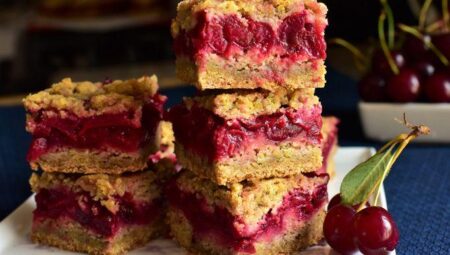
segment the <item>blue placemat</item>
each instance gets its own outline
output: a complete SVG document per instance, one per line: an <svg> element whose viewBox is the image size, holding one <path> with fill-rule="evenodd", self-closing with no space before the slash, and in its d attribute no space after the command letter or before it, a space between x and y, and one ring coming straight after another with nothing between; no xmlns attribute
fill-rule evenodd
<svg viewBox="0 0 450 255"><path fill-rule="evenodd" d="M389 208L400 229L401 238L398 248L398 254L439 254L446 255L450 254L450 146L420 145L414 145L407 148L392 171L385 184ZM24 131L25 113L21 106L14 107L0 107L0 118L2 122L0 126L0 199L0 220L9 214L31 194L28 183L30 171L25 159L25 155L29 144L30 136ZM345 146L361 145L366 146L378 146L380 145L364 139L356 110L357 97L354 82L344 76L329 70L327 88L319 92L326 114L333 114L342 119L340 131L340 145ZM168 107L180 101L183 96L193 95L196 91L191 87L164 90L161 92L169 96Z"/></svg>

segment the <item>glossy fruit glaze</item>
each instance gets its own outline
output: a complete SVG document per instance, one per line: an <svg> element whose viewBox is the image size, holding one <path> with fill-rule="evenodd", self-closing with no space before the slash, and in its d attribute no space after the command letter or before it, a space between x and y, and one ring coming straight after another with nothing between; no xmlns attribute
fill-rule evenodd
<svg viewBox="0 0 450 255"><path fill-rule="evenodd" d="M74 192L62 187L55 189L42 189L36 195L36 202L37 206L33 214L33 221L37 222L48 219L68 219L76 222L80 224L84 227L104 237L112 237L125 225L140 225L149 224L157 218L160 214L161 201L157 200L150 202L136 202L130 193L126 192L123 196L116 196L115 199L119 206L119 211L115 214L105 208L99 201L93 200L92 196L87 192Z"/></svg>
<svg viewBox="0 0 450 255"><path fill-rule="evenodd" d="M81 149L112 149L127 152L135 152L151 141L159 121L162 117L163 111L163 105L166 99L165 97L157 95L142 107L142 118L139 118L137 111L131 111L114 114L106 114L90 117L81 118L71 113L67 113L67 117L62 118L57 114L49 115L45 113L53 111L48 109L41 111L30 113L32 119L28 121L27 125L34 127L32 135L32 142L27 155L27 160L32 161L37 159L44 154L62 147L67 147Z"/></svg>
<svg viewBox="0 0 450 255"><path fill-rule="evenodd" d="M293 61L299 60L318 59L325 59L326 55L326 45L323 34L325 28L321 25L312 23L309 20L307 10L290 15L282 20L280 24L275 27L267 23L256 21L250 17L246 16L239 18L235 15L216 16L203 11L197 13L197 23L195 27L187 32L185 31L180 31L179 35L175 38L174 49L177 55L184 55L194 59L201 58L207 53L212 53L224 57L229 57L240 51L240 54L254 51L258 56L262 58L274 52L282 58L288 58Z"/></svg>
<svg viewBox="0 0 450 255"><path fill-rule="evenodd" d="M207 159L213 161L232 156L237 154L257 140L266 144L273 142L280 142L293 139L304 141L310 144L319 144L321 140L321 131L322 121L320 104L311 108L303 108L296 110L292 108L282 108L278 112L268 115L261 115L252 119L236 119L226 120L205 109L194 104L189 110L185 105L179 105L172 108L169 112L168 116L173 123L176 140L187 150Z"/></svg>
<svg viewBox="0 0 450 255"><path fill-rule="evenodd" d="M274 214L271 209L258 224L258 229L251 234L245 234L235 227L246 223L237 215L233 215L226 209L221 207L208 205L204 198L197 194L184 191L173 181L167 186L166 193L170 206L179 209L189 222L193 229L194 238L209 237L216 241L218 245L231 249L236 252L248 253L250 254L255 253L255 248L254 244L260 240L272 240L286 231L292 226L293 215L296 222L308 221L327 201L327 187L328 175L321 175L324 184L317 185L313 190L294 189L285 196L280 206L276 209Z"/></svg>

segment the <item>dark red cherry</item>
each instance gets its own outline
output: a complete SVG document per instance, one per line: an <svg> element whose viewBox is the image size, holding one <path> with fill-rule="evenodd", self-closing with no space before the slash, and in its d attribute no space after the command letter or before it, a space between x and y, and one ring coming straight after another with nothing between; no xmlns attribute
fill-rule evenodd
<svg viewBox="0 0 450 255"><path fill-rule="evenodd" d="M268 52L273 45L275 40L275 33L270 25L266 23L262 22L258 22L251 20L249 20L249 31L251 31L253 35L252 46L253 46L257 48L262 52Z"/></svg>
<svg viewBox="0 0 450 255"><path fill-rule="evenodd" d="M224 36L227 41L236 45L239 46L245 50L249 47L252 39L252 35L244 23L240 21L238 17L234 15L230 15L232 16L227 16L223 22L224 22L224 28L223 26L224 32Z"/></svg>
<svg viewBox="0 0 450 255"><path fill-rule="evenodd" d="M369 255L387 254L388 251L394 250L397 245L399 238L399 233L396 225L390 214L383 207L368 207L355 214L353 222L353 233L357 245L362 253Z"/></svg>
<svg viewBox="0 0 450 255"><path fill-rule="evenodd" d="M418 75L413 71L409 69L402 69L398 74L393 76L388 80L387 87L387 93L390 99L396 102L401 102L403 103L408 102L412 102L418 99L420 92L420 83Z"/></svg>
<svg viewBox="0 0 450 255"><path fill-rule="evenodd" d="M425 94L430 101L435 102L450 102L450 75L445 73L437 73L427 79L424 86Z"/></svg>
<svg viewBox="0 0 450 255"><path fill-rule="evenodd" d="M354 237L352 227L353 218L355 214L355 210L353 208L340 204L333 207L327 214L325 218L323 229L325 238L329 245L335 250L343 254L351 254L357 251L358 249L354 241Z"/></svg>
<svg viewBox="0 0 450 255"><path fill-rule="evenodd" d="M428 46L423 42L427 41L431 42L431 36L426 34L424 34L424 38L425 39L421 40L413 36L407 36L404 43L403 48L404 51L407 55L409 60L420 60L426 58L431 55L431 51L430 53Z"/></svg>
<svg viewBox="0 0 450 255"><path fill-rule="evenodd" d="M435 65L429 61L424 60L420 60L411 65L411 67L417 74L421 80L424 80L431 76L435 73L436 69Z"/></svg>
<svg viewBox="0 0 450 255"><path fill-rule="evenodd" d="M381 75L377 74L371 73L362 78L358 83L358 88L359 94L364 101L371 102L381 102L387 100L386 85L386 81Z"/></svg>
<svg viewBox="0 0 450 255"><path fill-rule="evenodd" d="M330 210L337 205L341 204L341 198L340 193L338 193L330 200L327 208L328 212ZM356 210L359 208L360 204L358 204L358 205L351 206ZM369 202L367 202L366 205L367 207L370 206Z"/></svg>
<svg viewBox="0 0 450 255"><path fill-rule="evenodd" d="M450 33L442 33L444 34L440 34L433 36L433 40L432 38L434 44L449 60L450 58Z"/></svg>
<svg viewBox="0 0 450 255"><path fill-rule="evenodd" d="M376 73L377 73L383 76L391 76L393 73L386 57L382 51L378 50L379 51L376 51L372 59L372 70ZM399 69L400 69L404 67L406 62L405 59L404 55L399 51L391 51L390 53L395 63Z"/></svg>

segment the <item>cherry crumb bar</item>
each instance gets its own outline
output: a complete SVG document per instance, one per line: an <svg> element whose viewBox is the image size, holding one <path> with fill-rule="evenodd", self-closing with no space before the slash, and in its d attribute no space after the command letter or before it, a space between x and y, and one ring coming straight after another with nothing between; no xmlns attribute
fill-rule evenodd
<svg viewBox="0 0 450 255"><path fill-rule="evenodd" d="M120 254L137 247L142 246L165 231L164 222L164 210L161 187L157 174L151 171L146 171L124 175L112 175L98 174L86 175L53 173L33 174L30 181L33 190L36 194L36 208L33 213L33 219L31 236L32 242L56 247L67 250L95 254L106 254L111 255Z"/></svg>
<svg viewBox="0 0 450 255"><path fill-rule="evenodd" d="M317 243L323 238L322 227L325 214L324 209L327 202L327 192L328 174L318 175L311 174L285 178L275 178L251 182L234 183L229 186L220 186L208 180L200 178L186 170L175 180L169 183L166 190L166 195L169 203L167 220L173 236L180 245L194 254L262 254L266 255L289 254Z"/></svg>
<svg viewBox="0 0 450 255"><path fill-rule="evenodd" d="M273 93L266 91L239 91L231 93L203 95L190 99L185 99L184 103L170 109L168 115L173 123L176 142L175 149L178 161L182 166L200 176L207 178L220 185L248 180L296 175L302 172L314 172L322 166L321 138L322 119L321 114L322 109L318 98L312 95L314 89L308 89L288 92L280 90Z"/></svg>
<svg viewBox="0 0 450 255"><path fill-rule="evenodd" d="M326 44L324 38L324 31L327 25L326 13L327 9L325 5L314 0L184 0L178 6L177 15L172 24L172 34L175 40L174 48L177 59L176 66L178 77L188 83L196 84L199 90L212 89L250 89L261 88L272 91L281 87L291 90L302 88L310 88L323 87L325 83L325 72Z"/></svg>
<svg viewBox="0 0 450 255"><path fill-rule="evenodd" d="M334 157L336 153L338 146L338 128L339 120L335 117L323 117L322 134L322 150L323 162L321 170L318 171L318 173L328 173L332 178L335 173Z"/></svg>
<svg viewBox="0 0 450 255"><path fill-rule="evenodd" d="M158 93L157 76L152 76L123 81L119 80L100 83L84 82L74 82L70 79L65 79L48 89L28 96L23 100L27 113L26 130L32 134L32 142L27 157L32 169L36 170L40 167L43 171L52 172L81 173L98 173L119 174L125 172L142 170L146 168L148 156L157 150L154 139L157 127L162 117L163 107L166 98Z"/></svg>

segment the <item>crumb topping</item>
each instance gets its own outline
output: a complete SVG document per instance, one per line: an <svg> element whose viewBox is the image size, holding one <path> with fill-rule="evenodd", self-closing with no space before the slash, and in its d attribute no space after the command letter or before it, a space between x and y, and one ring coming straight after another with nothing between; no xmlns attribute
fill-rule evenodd
<svg viewBox="0 0 450 255"><path fill-rule="evenodd" d="M144 76L138 79L123 80L116 80L106 84L99 82L94 83L86 81L82 82L73 82L70 78L66 78L47 89L31 95L27 96L23 101L25 107L28 112L35 112L46 109L60 111L69 111L79 116L89 116L102 114L112 112L121 112L133 109L137 109L157 93L158 89L157 76Z"/></svg>
<svg viewBox="0 0 450 255"><path fill-rule="evenodd" d="M324 3L320 3L315 0L185 0L180 2L177 8L177 15L172 24L172 34L176 37L180 29L189 30L195 26L196 22L196 18L194 14L203 10L207 10L212 13L223 14L229 14L234 13L240 16L251 16L253 19L266 22L273 24L279 20L295 12L298 12L307 9L313 16L317 16L322 24L327 24L326 18L327 8Z"/></svg>
<svg viewBox="0 0 450 255"><path fill-rule="evenodd" d="M314 89L301 89L291 92L281 89L273 92L263 91L238 91L230 93L214 94L207 95L196 97L193 99L186 98L185 101L189 108L194 102L202 107L213 112L217 115L226 119L241 118L253 118L259 115L276 113L281 107L290 107L295 109L299 109L303 107L312 107L315 105L319 104L319 99L314 94Z"/></svg>
<svg viewBox="0 0 450 255"><path fill-rule="evenodd" d="M42 189L50 189L65 188L75 192L79 192L83 191L88 192L94 200L98 201L110 211L115 213L119 210L119 206L114 198L115 195L122 196L127 192L130 192L136 201L150 201L159 196L160 192L159 186L155 184L156 174L151 171L146 171L141 173L125 175L111 175L101 174L83 175L71 174L49 173L44 172L41 175L33 173L29 181L33 192L38 192Z"/></svg>
<svg viewBox="0 0 450 255"><path fill-rule="evenodd" d="M180 176L177 181L180 188L184 191L196 193L205 198L210 205L219 206L226 208L234 215L238 215L243 218L246 223L251 224L255 224L262 219L267 212L271 209L275 210L282 202L284 197L293 189L300 188L307 190L312 189L324 181L324 179L319 177L312 178L308 178L302 175L286 178L274 178L261 180L257 182L248 182L234 183L227 186L219 186L208 180L198 177L189 171L185 171Z"/></svg>

